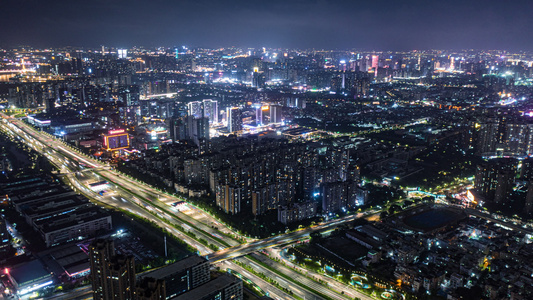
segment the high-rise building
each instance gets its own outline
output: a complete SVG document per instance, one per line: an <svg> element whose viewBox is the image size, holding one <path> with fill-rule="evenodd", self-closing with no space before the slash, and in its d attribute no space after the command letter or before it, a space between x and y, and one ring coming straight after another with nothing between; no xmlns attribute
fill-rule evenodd
<svg viewBox="0 0 533 300"><path fill-rule="evenodd" d="M217 206L223 209L226 213L235 214L241 212L242 189L236 186L232 185L218 185L216 192L216 202Z"/></svg>
<svg viewBox="0 0 533 300"><path fill-rule="evenodd" d="M93 290L93 299L100 300L108 300L117 299L122 300L133 299L134 295L135 279L135 267L133 257L129 257L121 255L115 255L114 246L113 241L97 239L89 247L89 254L91 274L91 279Z"/></svg>
<svg viewBox="0 0 533 300"><path fill-rule="evenodd" d="M371 68L377 70L379 65L379 55L372 55Z"/></svg>
<svg viewBox="0 0 533 300"><path fill-rule="evenodd" d="M346 192L346 188L344 182L333 182L331 183L327 183L323 184L321 189L322 199L322 205L323 213L335 212L340 210L347 205Z"/></svg>
<svg viewBox="0 0 533 300"><path fill-rule="evenodd" d="M230 107L232 108L227 108L227 115L226 113L227 119L227 127L228 131L232 133L237 131L241 131L242 129L242 122L241 109L237 107Z"/></svg>
<svg viewBox="0 0 533 300"><path fill-rule="evenodd" d="M488 201L500 204L508 195L512 190L513 185L516 172L517 162L513 159L494 159L482 163L477 166L474 185L478 193L487 201Z"/></svg>
<svg viewBox="0 0 533 300"><path fill-rule="evenodd" d="M271 190L269 186L265 186L257 189L251 193L252 201L252 213L255 215L260 215L264 213L268 210L270 209L271 203L273 198L271 194Z"/></svg>
<svg viewBox="0 0 533 300"><path fill-rule="evenodd" d="M205 99L202 101L203 105L203 117L209 118L209 123L211 124L218 123L219 118L218 117L218 105L217 101L209 99Z"/></svg>
<svg viewBox="0 0 533 300"><path fill-rule="evenodd" d="M271 105L270 108L270 123L281 123L282 121L282 106L276 105Z"/></svg>
<svg viewBox="0 0 533 300"><path fill-rule="evenodd" d="M135 265L133 256L115 255L111 260L109 268L110 272L109 272L111 284L112 298L109 299L120 300L126 300L133 299L134 296L136 279L135 274Z"/></svg>
<svg viewBox="0 0 533 300"><path fill-rule="evenodd" d="M126 59L128 54L128 50L126 49L119 49L117 50L118 56L118 58L121 59Z"/></svg>
<svg viewBox="0 0 533 300"><path fill-rule="evenodd" d="M255 107L254 105L255 111L256 123L258 126L263 125L264 125L263 114L264 111L268 110L268 106L266 110L263 110L263 106L259 104L258 103Z"/></svg>
<svg viewBox="0 0 533 300"><path fill-rule="evenodd" d="M532 157L528 157L522 161L522 165L520 171L520 177L522 180L529 181L533 180L533 159Z"/></svg>
<svg viewBox="0 0 533 300"><path fill-rule="evenodd" d="M210 138L209 131L209 125L210 121L208 117L203 117L195 120L197 124L196 125L197 130L196 133L196 139L203 139L207 140Z"/></svg>
<svg viewBox="0 0 533 300"><path fill-rule="evenodd" d="M450 70L455 70L455 59L456 58L452 57L450 59Z"/></svg>
<svg viewBox="0 0 533 300"><path fill-rule="evenodd" d="M198 144L200 139L206 140L210 139L209 123L209 119L204 117L199 118L195 118L192 116L188 116L180 118L175 118L167 119L166 124L168 127L170 133L170 137L173 141L184 140L191 140Z"/></svg>
<svg viewBox="0 0 533 300"><path fill-rule="evenodd" d="M497 119L490 118L480 124L477 151L480 154L494 152L498 143L498 135L499 123Z"/></svg>
<svg viewBox="0 0 533 300"><path fill-rule="evenodd" d="M492 117L484 119L479 125L479 132L477 148L477 153L486 156L498 155L503 156L524 156L533 153L533 124L530 124L521 119L507 116L501 116L497 118Z"/></svg>
<svg viewBox="0 0 533 300"><path fill-rule="evenodd" d="M188 108L188 116L191 116L195 118L199 118L203 116L202 102L198 101L192 101L187 104Z"/></svg>

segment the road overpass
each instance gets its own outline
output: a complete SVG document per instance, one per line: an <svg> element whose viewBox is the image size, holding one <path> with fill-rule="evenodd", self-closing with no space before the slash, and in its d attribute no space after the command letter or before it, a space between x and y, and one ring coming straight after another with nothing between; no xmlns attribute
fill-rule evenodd
<svg viewBox="0 0 533 300"><path fill-rule="evenodd" d="M230 228L222 224L216 219L193 207L196 213L192 216L170 210L170 204L183 199L162 192L150 186L119 173L109 168L106 164L86 156L63 142L45 133L37 131L23 122L0 113L3 120L4 129L23 139L34 149L43 154L65 174L65 178L81 193L94 200L119 209L131 212L142 218L149 219L172 234L198 249L201 254L206 256L214 263L222 263L230 269L239 269L238 265L231 261L239 256L244 262L248 262L244 255L278 245L289 244L307 237L310 233L316 230L324 232L333 229L343 223L352 221L366 214L359 214L325 222L316 226L260 240L248 239L247 243L241 244L230 236L239 235ZM91 191L87 185L97 179L104 179L114 185L113 192L106 196L98 195ZM319 295L306 289L302 289L293 283L285 281L287 287L294 291L298 295L313 299L324 299ZM263 288L279 299L287 299L287 295L276 287L269 285ZM223 250L215 251L198 242L197 238L202 238ZM276 262L272 262L274 268L297 275L294 271ZM316 285L317 290L324 295L333 295L330 289L321 285ZM256 269L263 274L273 274L271 270L263 266L257 265ZM196 239L175 228L175 224L195 234ZM79 172L80 161L89 167L83 172ZM221 231L211 228L212 223L217 224ZM215 237L221 233L225 235L222 240Z"/></svg>

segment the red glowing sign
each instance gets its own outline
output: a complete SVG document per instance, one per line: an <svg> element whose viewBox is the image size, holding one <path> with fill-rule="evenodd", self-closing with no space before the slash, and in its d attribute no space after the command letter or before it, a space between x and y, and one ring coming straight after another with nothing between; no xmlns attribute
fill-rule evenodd
<svg viewBox="0 0 533 300"><path fill-rule="evenodd" d="M123 129L119 129L115 130L111 130L107 133L110 134L116 134L123 133L126 131Z"/></svg>

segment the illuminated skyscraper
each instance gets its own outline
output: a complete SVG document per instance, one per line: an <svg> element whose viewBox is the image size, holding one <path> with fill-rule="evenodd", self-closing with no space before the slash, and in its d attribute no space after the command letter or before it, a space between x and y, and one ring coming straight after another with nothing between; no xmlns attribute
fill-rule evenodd
<svg viewBox="0 0 533 300"><path fill-rule="evenodd" d="M377 70L379 62L379 56L377 55L373 55L372 58L372 63L371 67L376 70Z"/></svg>
<svg viewBox="0 0 533 300"><path fill-rule="evenodd" d="M203 116L202 106L202 102L198 101L194 101L189 103L188 104L188 114L189 116L193 116L195 118L199 118Z"/></svg>
<svg viewBox="0 0 533 300"><path fill-rule="evenodd" d="M121 59L125 59L127 58L128 50L126 49L119 49L117 50L118 54L118 58Z"/></svg>
<svg viewBox="0 0 533 300"><path fill-rule="evenodd" d="M256 105L258 106L254 106L255 108L256 119L256 123L259 127L259 125L263 125L263 113L262 108L260 104Z"/></svg>
<svg viewBox="0 0 533 300"><path fill-rule="evenodd" d="M455 58L453 57L451 57L450 62L450 70L455 70Z"/></svg>
<svg viewBox="0 0 533 300"><path fill-rule="evenodd" d="M203 105L203 116L207 118L209 118L209 124L218 123L218 105L217 101L209 99L205 99L202 101Z"/></svg>

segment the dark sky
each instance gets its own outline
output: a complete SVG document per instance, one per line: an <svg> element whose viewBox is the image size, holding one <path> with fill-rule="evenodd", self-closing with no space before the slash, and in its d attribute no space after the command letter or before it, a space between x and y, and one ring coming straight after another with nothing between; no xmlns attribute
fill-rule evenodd
<svg viewBox="0 0 533 300"><path fill-rule="evenodd" d="M271 0L267 1L245 0L154 0L150 1L128 0L1 0L0 5L0 46L32 45L37 47L70 46L96 47L103 45L116 47L145 46L161 46L222 47L226 46L346 49L351 48L384 50L439 49L459 49L474 48L478 49L533 50L533 0L366 0Z"/></svg>

